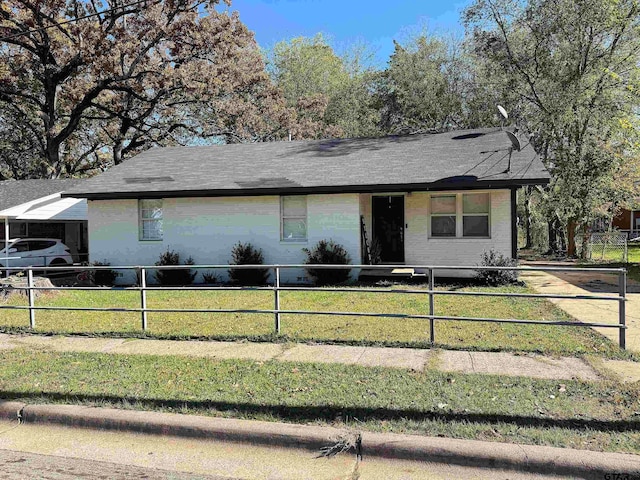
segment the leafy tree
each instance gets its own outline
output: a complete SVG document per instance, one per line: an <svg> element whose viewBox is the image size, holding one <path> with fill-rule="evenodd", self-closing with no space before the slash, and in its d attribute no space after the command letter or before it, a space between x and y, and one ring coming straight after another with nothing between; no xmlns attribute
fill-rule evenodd
<svg viewBox="0 0 640 480"><path fill-rule="evenodd" d="M372 79L372 73L363 67L363 59L366 55L364 48L357 48L339 57L322 35L318 34L314 38L300 37L278 43L268 55L269 61L269 72L276 83L282 90L288 105L296 110L301 122L292 134L297 138L329 137L333 136L348 137L372 136L378 134L376 110L371 107L371 90L369 86Z"/></svg>
<svg viewBox="0 0 640 480"><path fill-rule="evenodd" d="M24 128L24 120L16 116L17 112L6 110L0 112L0 180L4 180L12 178L17 179L31 178L38 169L39 160L38 156L39 148L39 139L31 129ZM36 118L31 120L35 122Z"/></svg>
<svg viewBox="0 0 640 480"><path fill-rule="evenodd" d="M423 32L403 43L395 42L395 50L390 59L388 68L379 74L375 85L376 106L380 111L381 129L386 133L405 133L436 132L454 129L484 127L501 124L494 106L504 100L504 87L483 71L483 65L477 62L474 56L468 54L460 41L455 38L440 37Z"/></svg>
<svg viewBox="0 0 640 480"><path fill-rule="evenodd" d="M89 1L85 0L3 0L0 4L0 108L10 119L2 127L18 124L28 135L28 147L43 160L34 167L34 176L53 177L78 174L105 165L105 149L111 149L113 163L119 163L127 156L155 144L183 143L199 136L255 140L267 138L277 129L286 129L291 118L265 72L262 58L252 35L235 14L215 10L219 0L152 0L127 4L122 0ZM205 109L208 115L191 115Z"/></svg>
<svg viewBox="0 0 640 480"><path fill-rule="evenodd" d="M452 91L452 83L447 76L447 45L437 38L421 35L405 47L395 41L395 50L390 59L388 68L382 75L380 88L383 130L393 133L409 133L427 131L439 131L451 128L460 114L460 97Z"/></svg>
<svg viewBox="0 0 640 480"><path fill-rule="evenodd" d="M464 18L477 57L518 96L511 108L520 125L532 135L532 141L552 174L552 184L546 192L546 202L550 223L566 225L569 254L575 251L574 233L576 224L586 232L599 206L617 196L620 185L616 180L638 156L632 138L636 133L631 126L638 106L640 47L640 4L636 0L477 0L465 11Z"/></svg>

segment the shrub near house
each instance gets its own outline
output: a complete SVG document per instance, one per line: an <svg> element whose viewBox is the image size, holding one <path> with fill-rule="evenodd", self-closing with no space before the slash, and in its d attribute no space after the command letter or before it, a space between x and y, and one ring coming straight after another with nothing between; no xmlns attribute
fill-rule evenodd
<svg viewBox="0 0 640 480"><path fill-rule="evenodd" d="M231 282L242 286L247 286L266 285L269 273L268 269L262 269L258 268L254 269L247 268L243 269L234 268L230 268L228 272L229 276ZM261 249L257 249L250 243L245 243L239 242L232 248L232 254L231 265L260 265L264 263L263 253Z"/></svg>
<svg viewBox="0 0 640 480"><path fill-rule="evenodd" d="M346 250L342 245L336 243L332 240L321 240L311 249L303 249L306 255L305 264L312 265L347 265L351 263L351 259ZM326 285L343 283L349 279L350 275L350 269L319 269L307 268L306 270L316 285Z"/></svg>
<svg viewBox="0 0 640 480"><path fill-rule="evenodd" d="M113 286L117 277L117 271L110 269L99 269L90 271L90 279L94 285L101 286ZM102 267L106 266L110 266L110 263L105 261L101 262L97 261L92 263L93 266Z"/></svg>
<svg viewBox="0 0 640 480"><path fill-rule="evenodd" d="M192 269L186 268L182 269L178 269L156 270L155 275L154 275L159 284L163 286L182 286L192 284L197 272L192 272ZM181 265L179 253L171 250L168 250L160 255L160 259L154 264L157 266L170 266ZM194 260L190 257L183 263L186 265L194 265Z"/></svg>
<svg viewBox="0 0 640 480"><path fill-rule="evenodd" d="M475 278L484 284L492 286L498 286L512 284L517 281L517 271L509 270L482 270L477 271ZM493 267L517 267L517 260L505 256L492 249L482 254L480 266Z"/></svg>

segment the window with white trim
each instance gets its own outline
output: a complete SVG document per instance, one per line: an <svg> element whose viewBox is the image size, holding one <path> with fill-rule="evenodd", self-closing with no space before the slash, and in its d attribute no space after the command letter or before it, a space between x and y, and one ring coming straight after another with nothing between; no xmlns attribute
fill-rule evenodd
<svg viewBox="0 0 640 480"><path fill-rule="evenodd" d="M485 238L490 236L489 225L490 197L490 193L471 193L462 195L462 208L463 212L462 225L462 237L483 237Z"/></svg>
<svg viewBox="0 0 640 480"><path fill-rule="evenodd" d="M139 215L139 239L142 241L155 241L162 240L163 236L163 208L162 199L141 199L138 201Z"/></svg>
<svg viewBox="0 0 640 480"><path fill-rule="evenodd" d="M296 195L298 196L281 196L281 240L286 241L307 241L307 196Z"/></svg>
<svg viewBox="0 0 640 480"><path fill-rule="evenodd" d="M456 194L452 195L440 195L431 197L431 237L456 237Z"/></svg>
<svg viewBox="0 0 640 480"><path fill-rule="evenodd" d="M490 238L490 220L491 196L489 192L481 193L464 193L433 195L430 198L430 236L436 238L456 237L473 238Z"/></svg>

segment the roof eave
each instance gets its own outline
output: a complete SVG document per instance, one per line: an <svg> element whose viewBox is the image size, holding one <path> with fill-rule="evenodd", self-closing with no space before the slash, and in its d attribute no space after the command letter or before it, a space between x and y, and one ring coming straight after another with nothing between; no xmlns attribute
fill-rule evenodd
<svg viewBox="0 0 640 480"><path fill-rule="evenodd" d="M445 182L394 184L329 186L298 187L217 189L154 191L104 192L75 192L63 193L61 197L85 198L89 200L129 199L152 198L215 197L254 196L279 195L314 194L353 193L405 192L412 191L432 191L513 188L528 185L547 185L551 179L547 178L540 178L495 180L487 180L468 182Z"/></svg>

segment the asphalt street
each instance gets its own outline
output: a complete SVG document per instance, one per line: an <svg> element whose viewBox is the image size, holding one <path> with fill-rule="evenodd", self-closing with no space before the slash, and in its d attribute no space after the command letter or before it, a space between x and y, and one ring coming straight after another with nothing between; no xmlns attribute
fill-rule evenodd
<svg viewBox="0 0 640 480"><path fill-rule="evenodd" d="M20 424L0 420L0 477L9 480L27 479L66 480L74 479L93 480L173 479L178 480L204 479L209 480L251 479L262 480L343 480L369 479L392 480L434 479L523 480L568 478L551 475L539 475L503 470L481 469L424 462L367 458L358 463L353 454L343 454L330 458L318 457L317 452L287 448L262 446L217 441L76 428L53 425Z"/></svg>
<svg viewBox="0 0 640 480"><path fill-rule="evenodd" d="M0 477L4 480L25 480L29 479L50 480L76 480L80 479L91 480L189 480L231 480L231 477L196 475L180 472L173 472L128 465L120 465L116 463L101 462L69 457L61 457L7 450L0 450Z"/></svg>

